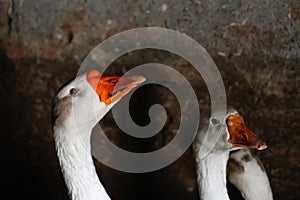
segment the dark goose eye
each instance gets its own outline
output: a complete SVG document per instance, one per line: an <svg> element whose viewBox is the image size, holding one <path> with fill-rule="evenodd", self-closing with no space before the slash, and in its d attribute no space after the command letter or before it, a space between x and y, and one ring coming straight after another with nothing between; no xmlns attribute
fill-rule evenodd
<svg viewBox="0 0 300 200"><path fill-rule="evenodd" d="M214 125L219 124L220 123L219 119L213 117L213 118L210 119L211 123Z"/></svg>
<svg viewBox="0 0 300 200"><path fill-rule="evenodd" d="M79 90L80 89L75 88L71 88L69 92L71 94L69 95L76 96L78 94Z"/></svg>

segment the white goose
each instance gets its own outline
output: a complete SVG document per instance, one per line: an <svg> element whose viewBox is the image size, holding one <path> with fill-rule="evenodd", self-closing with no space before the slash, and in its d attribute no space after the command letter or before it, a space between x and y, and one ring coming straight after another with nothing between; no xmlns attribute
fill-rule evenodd
<svg viewBox="0 0 300 200"><path fill-rule="evenodd" d="M252 155L249 149L242 149L235 152L231 152L228 162L227 167L227 175L228 179L241 193L245 200L273 200L273 196L268 176L260 160L256 157Z"/></svg>
<svg viewBox="0 0 300 200"><path fill-rule="evenodd" d="M247 128L241 115L240 116L236 110L229 110L226 116L222 121L212 118L210 119L209 123L213 124L216 128L209 130L208 128L208 134L217 134L221 133L216 144L208 154L203 157L201 149L204 148L201 141L203 137L203 129L200 130L193 144L194 152L196 159L197 179L200 197L203 200L229 200L226 185L226 167L229 156L229 151L244 148L256 148L260 150L267 147L265 143L261 140ZM210 137L206 143L208 147L210 143L215 143L215 140L209 141Z"/></svg>
<svg viewBox="0 0 300 200"><path fill-rule="evenodd" d="M53 127L56 150L61 168L70 196L72 200L106 200L110 199L102 184L99 180L92 160L90 138L93 127L97 124L112 107L115 104L132 89L145 80L145 78L141 76L120 77L116 76L103 76L97 71L93 70L86 74L80 75L61 89L58 93L54 101L53 110Z"/></svg>

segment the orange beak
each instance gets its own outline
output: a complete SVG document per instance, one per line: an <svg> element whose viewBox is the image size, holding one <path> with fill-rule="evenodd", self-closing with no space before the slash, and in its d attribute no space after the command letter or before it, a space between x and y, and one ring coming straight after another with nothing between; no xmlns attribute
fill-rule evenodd
<svg viewBox="0 0 300 200"><path fill-rule="evenodd" d="M107 105L108 105L115 102L119 100L134 88L146 80L146 78L142 76L106 76L102 75L99 71L95 70L93 70L87 73L87 80L99 96L99 100Z"/></svg>
<svg viewBox="0 0 300 200"><path fill-rule="evenodd" d="M235 114L237 115L231 115L227 117L226 122L230 137L228 141L228 142L232 144L232 147L249 148L255 148L259 150L267 149L267 145L260 139L250 130L246 127L243 117L241 115Z"/></svg>

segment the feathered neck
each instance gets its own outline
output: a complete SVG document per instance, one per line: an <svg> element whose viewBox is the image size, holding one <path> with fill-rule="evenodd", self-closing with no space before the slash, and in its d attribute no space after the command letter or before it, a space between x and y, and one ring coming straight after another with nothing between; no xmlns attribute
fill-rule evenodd
<svg viewBox="0 0 300 200"><path fill-rule="evenodd" d="M90 139L92 129L87 128L83 130L73 129L62 127L54 127L54 135L56 148L59 161L70 196L72 200L108 200L110 199L105 190L103 186L99 180L94 166L91 154L91 150ZM81 138L81 136L85 136L85 138Z"/></svg>
<svg viewBox="0 0 300 200"><path fill-rule="evenodd" d="M228 193L226 187L226 168L227 162L229 155L229 151L224 151L214 150L202 159L196 155L197 174L198 174L197 180L201 199L206 200L229 200Z"/></svg>
<svg viewBox="0 0 300 200"><path fill-rule="evenodd" d="M268 200L273 200L273 196L272 191L268 177L268 176L261 162L257 157L252 155L249 149L241 149L241 150L231 153L228 163L227 169L227 173L229 181L241 192L245 200L261 200L259 199Z"/></svg>

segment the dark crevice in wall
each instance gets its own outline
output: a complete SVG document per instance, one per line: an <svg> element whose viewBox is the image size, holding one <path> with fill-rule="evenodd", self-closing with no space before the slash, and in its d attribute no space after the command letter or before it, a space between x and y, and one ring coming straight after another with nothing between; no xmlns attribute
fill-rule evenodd
<svg viewBox="0 0 300 200"><path fill-rule="evenodd" d="M13 13L15 8L14 7L15 4L13 3L15 3L14 0L11 0L8 11L7 16L8 14L8 36L10 36L12 31L12 26L13 20L12 13Z"/></svg>

